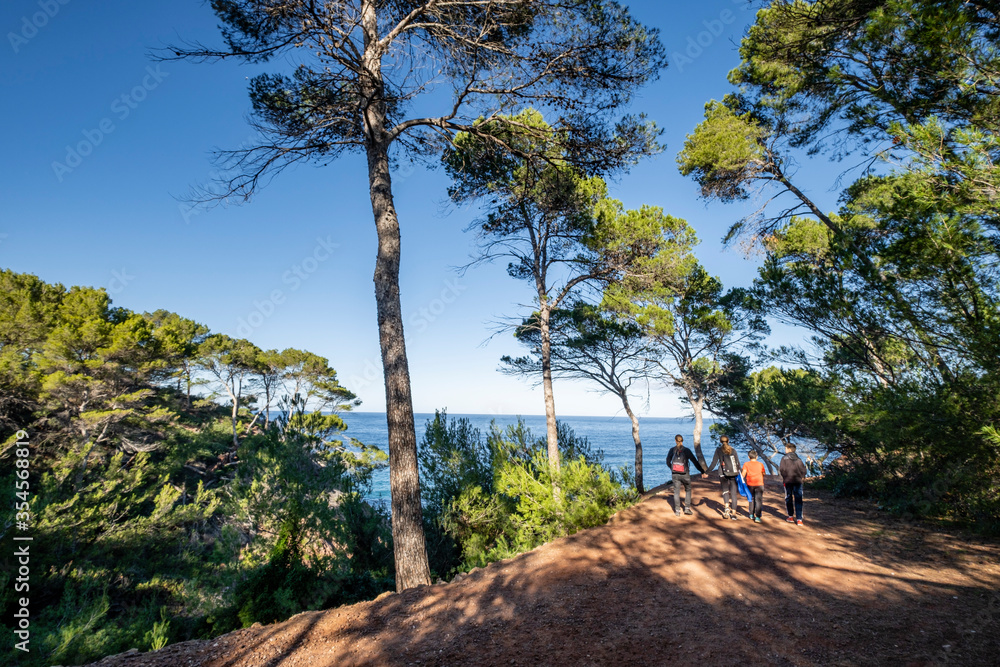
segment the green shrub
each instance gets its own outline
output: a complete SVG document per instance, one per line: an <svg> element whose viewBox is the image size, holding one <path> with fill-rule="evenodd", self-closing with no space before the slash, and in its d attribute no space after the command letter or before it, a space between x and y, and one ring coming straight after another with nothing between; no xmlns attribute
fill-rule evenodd
<svg viewBox="0 0 1000 667"><path fill-rule="evenodd" d="M908 519L926 518L951 521L988 534L1000 534L1000 435L990 424L1000 423L1000 383L990 376L967 376L966 381L944 386L924 386L914 381L885 387L864 388L863 399L847 403L832 422L828 419L820 443L829 452L839 455L824 467L821 484L839 495L864 497L876 501L883 510ZM862 391L858 387L839 385L831 380L831 389L846 395Z"/></svg>
<svg viewBox="0 0 1000 667"><path fill-rule="evenodd" d="M166 607L162 607L160 611L160 622L154 622L152 629L146 633L145 639L149 649L154 651L164 647L169 643L169 632L170 622L167 616Z"/></svg>
<svg viewBox="0 0 1000 667"><path fill-rule="evenodd" d="M468 419L447 420L447 410L435 411L435 417L427 422L424 437L418 449L418 457L422 487L422 499L430 515L440 515L448 505L466 489L476 485L488 486L492 477L493 455L488 442L484 442L479 430L472 427Z"/></svg>
<svg viewBox="0 0 1000 667"><path fill-rule="evenodd" d="M502 429L494 423L486 439L465 420L447 422L446 413L438 412L428 426L419 454L422 478L429 488L428 523L437 528L437 534L450 537L454 545L447 563L437 562L438 572L470 569L529 550L547 541L605 522L613 513L638 499L633 488L624 486L628 471L611 472L602 467L603 452L593 449L585 438L577 438L571 428L561 423L558 428L562 465L555 480L549 468L544 438L535 439L521 420ZM559 488L558 500L553 491L553 481Z"/></svg>

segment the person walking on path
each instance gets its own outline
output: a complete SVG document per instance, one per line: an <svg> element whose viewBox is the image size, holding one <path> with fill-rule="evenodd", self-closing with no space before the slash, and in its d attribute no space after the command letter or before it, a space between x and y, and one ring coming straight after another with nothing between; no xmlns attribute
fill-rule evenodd
<svg viewBox="0 0 1000 667"><path fill-rule="evenodd" d="M738 499L739 495L737 479L740 473L740 461L736 450L729 445L729 440L728 436L722 436L720 440L721 446L717 448L711 463L708 468L710 473L718 463L724 511L723 517L734 520L738 519Z"/></svg>
<svg viewBox="0 0 1000 667"><path fill-rule="evenodd" d="M802 493L803 483L808 473L805 464L796 454L796 446L790 442L786 442L786 453L781 460L779 470L784 485L786 509L788 514L787 521L803 525L803 502Z"/></svg>
<svg viewBox="0 0 1000 667"><path fill-rule="evenodd" d="M750 515L754 522L761 523L762 519L764 480L765 467L763 463L757 460L758 456L757 451L751 450L749 453L750 460L743 464L742 471L745 476L746 484L750 489L752 494L753 500L750 507Z"/></svg>
<svg viewBox="0 0 1000 667"><path fill-rule="evenodd" d="M685 486L686 502L683 506L684 513L689 515L693 514L690 506L692 501L690 467L692 463L704 477L708 474L701 466L692 451L683 445L683 437L678 434L675 438L675 446L669 452L666 458L667 465L672 473L675 515L680 516L682 506L680 500L680 485Z"/></svg>

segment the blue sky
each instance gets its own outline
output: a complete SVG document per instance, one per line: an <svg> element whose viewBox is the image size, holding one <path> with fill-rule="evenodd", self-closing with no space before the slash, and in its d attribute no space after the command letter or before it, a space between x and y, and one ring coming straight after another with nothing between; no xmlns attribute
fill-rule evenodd
<svg viewBox="0 0 1000 667"><path fill-rule="evenodd" d="M0 203L0 266L57 283L107 287L116 304L139 312L164 307L204 323L214 331L246 337L264 348L301 347L328 357L346 385L363 398L362 410L384 410L373 286L375 239L363 156L349 155L326 167L303 165L282 173L247 204L192 211L177 199L213 177L212 149L237 147L252 135L244 119L249 106L245 84L257 70L233 64L153 63L149 51L183 39L219 43L214 14L201 2L148 3L36 0L6 2L0 10L0 84L5 155ZM518 304L531 302L528 286L508 278L502 265L475 268L460 277L453 268L466 263L474 249L473 235L463 232L474 212L448 210L444 174L419 167L394 174L394 193L403 232L402 297L416 411L447 407L453 413L543 413L541 391L496 371L500 356L522 352L508 333L490 338L492 322L519 313ZM699 259L728 286L750 284L757 263L720 244L723 233L742 211L738 206L705 205L693 182L678 175L673 158L702 115L704 103L729 91L726 73L739 62L735 44L754 16L742 0L681 3L646 0L627 3L641 21L659 28L672 62L659 81L643 90L635 106L662 126L667 150L612 184L612 193L630 208L649 203L690 221L700 236ZM621 412L616 398L590 391L587 385L561 382L556 385L556 411L569 415L612 415ZM653 386L647 416L682 416L686 410L673 393ZM823 177L811 194L830 208L836 195L827 188L830 165L805 165ZM797 342L802 336L788 329L777 331L776 342Z"/></svg>

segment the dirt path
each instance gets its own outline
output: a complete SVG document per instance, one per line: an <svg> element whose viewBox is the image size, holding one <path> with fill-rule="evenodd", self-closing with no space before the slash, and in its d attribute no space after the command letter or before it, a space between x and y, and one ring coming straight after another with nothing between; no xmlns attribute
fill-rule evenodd
<svg viewBox="0 0 1000 667"><path fill-rule="evenodd" d="M743 500L740 521L723 520L717 481L694 481L694 516L674 517L670 494L657 489L642 503L616 516L610 523L543 546L531 552L472 573L460 581L417 589L330 611L304 613L278 624L237 631L213 640L178 643L155 653L117 656L96 663L105 666L181 667L188 664L221 667L393 665L700 665L1000 665L1000 545L883 517L868 504L840 501L806 490L805 527L785 523L780 483L768 479L763 525L748 521Z"/></svg>

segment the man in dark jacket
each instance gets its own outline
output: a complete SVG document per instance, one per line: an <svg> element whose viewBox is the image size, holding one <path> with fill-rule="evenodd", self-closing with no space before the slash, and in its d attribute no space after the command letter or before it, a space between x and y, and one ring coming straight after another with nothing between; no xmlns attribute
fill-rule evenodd
<svg viewBox="0 0 1000 667"><path fill-rule="evenodd" d="M802 489L803 483L808 473L805 464L796 454L796 446L790 442L786 442L786 453L780 461L779 472L782 478L785 490L786 509L788 514L786 521L803 525L802 512L803 508Z"/></svg>
<svg viewBox="0 0 1000 667"><path fill-rule="evenodd" d="M675 445L668 453L666 460L667 466L672 471L675 515L680 516L682 506L680 500L680 485L684 486L686 494L686 502L683 506L684 513L689 515L693 514L691 507L691 488L690 465L693 464L704 477L708 474L699 463L692 451L683 445L683 439L682 435L675 435Z"/></svg>

